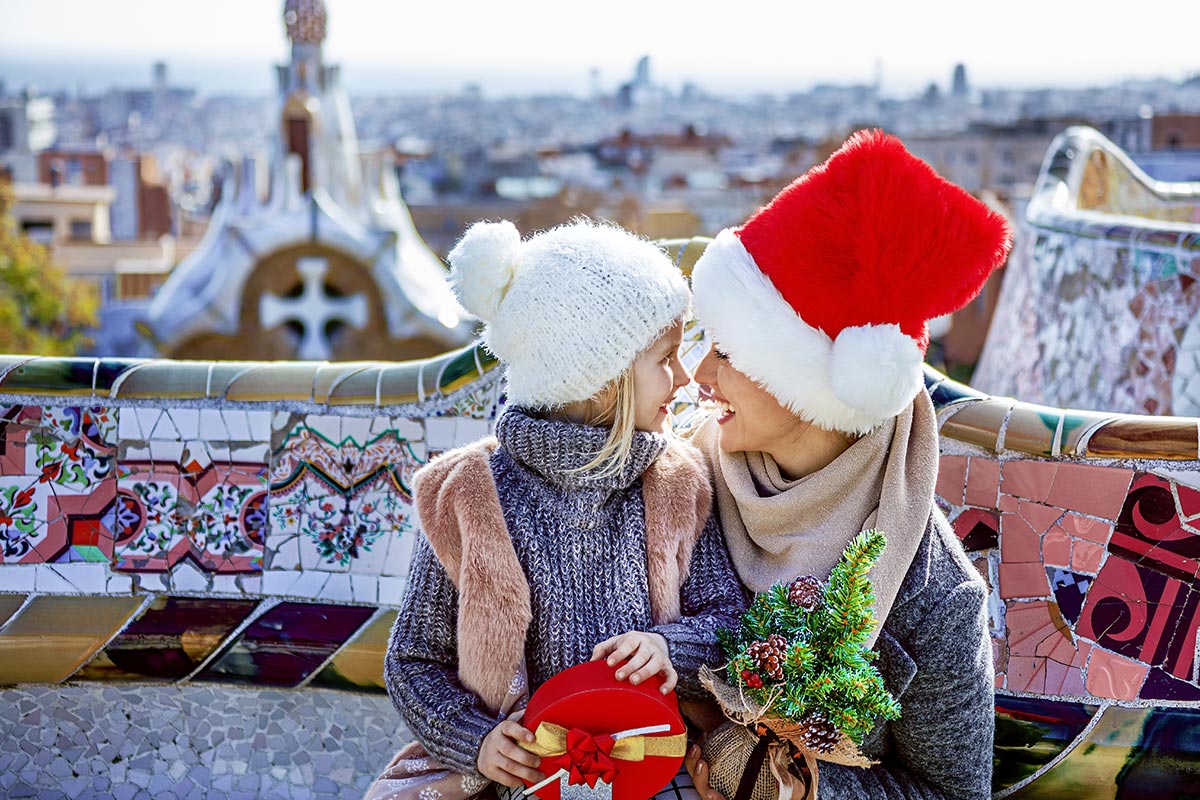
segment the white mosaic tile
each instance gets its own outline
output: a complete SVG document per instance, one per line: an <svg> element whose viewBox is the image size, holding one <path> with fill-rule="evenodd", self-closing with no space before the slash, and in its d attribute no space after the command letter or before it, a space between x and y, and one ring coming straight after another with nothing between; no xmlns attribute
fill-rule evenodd
<svg viewBox="0 0 1200 800"><path fill-rule="evenodd" d="M383 575L378 578L378 586L379 604L384 605L398 607L402 601L407 576L400 577Z"/></svg>
<svg viewBox="0 0 1200 800"><path fill-rule="evenodd" d="M450 449L456 446L456 419L431 417L425 420L425 443L430 450L443 450Z"/></svg>
<svg viewBox="0 0 1200 800"><path fill-rule="evenodd" d="M332 602L348 603L354 600L351 582L351 575L347 573L334 573L329 576L322 588L320 598Z"/></svg>
<svg viewBox="0 0 1200 800"><path fill-rule="evenodd" d="M380 577L373 575L369 575L350 573L349 577L351 582L352 598L354 602L365 603L378 603Z"/></svg>
<svg viewBox="0 0 1200 800"><path fill-rule="evenodd" d="M78 594L82 591L55 569L56 565L44 564L38 564L34 566L35 576L35 592L50 594Z"/></svg>
<svg viewBox="0 0 1200 800"><path fill-rule="evenodd" d="M0 564L0 590L7 592L31 592L35 590L35 586L37 570L36 565Z"/></svg>
<svg viewBox="0 0 1200 800"><path fill-rule="evenodd" d="M209 588L209 576L197 569L195 565L189 561L182 561L171 571L170 580L172 590L180 592L206 592Z"/></svg>
<svg viewBox="0 0 1200 800"><path fill-rule="evenodd" d="M181 439L197 439L203 436L201 425L201 413L199 409L183 408L172 408L167 410L169 417L176 428Z"/></svg>
<svg viewBox="0 0 1200 800"><path fill-rule="evenodd" d="M54 564L50 568L74 587L76 591L89 594L97 594L106 592L108 572L108 565L104 563L94 563L77 562ZM50 591L42 588L42 583L39 578L39 591Z"/></svg>
<svg viewBox="0 0 1200 800"><path fill-rule="evenodd" d="M458 418L456 429L456 447L468 444L489 435L492 426L490 421L470 418Z"/></svg>

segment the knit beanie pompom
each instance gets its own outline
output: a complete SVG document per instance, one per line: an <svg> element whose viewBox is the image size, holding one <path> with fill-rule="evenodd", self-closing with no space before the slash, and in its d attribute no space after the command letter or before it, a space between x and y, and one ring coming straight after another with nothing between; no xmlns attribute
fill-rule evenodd
<svg viewBox="0 0 1200 800"><path fill-rule="evenodd" d="M450 278L455 293L465 309L473 315L486 322L495 317L516 273L518 257L522 243L520 233L510 221L492 222L483 221L472 224L448 255L452 269Z"/></svg>

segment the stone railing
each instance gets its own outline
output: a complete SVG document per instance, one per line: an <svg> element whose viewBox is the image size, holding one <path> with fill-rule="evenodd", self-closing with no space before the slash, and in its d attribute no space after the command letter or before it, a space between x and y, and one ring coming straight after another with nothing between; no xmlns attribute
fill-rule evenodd
<svg viewBox="0 0 1200 800"><path fill-rule="evenodd" d="M0 685L0 733L14 745L0 755L0 794L20 797L51 788L70 795L131 785L151 792L354 796L407 736L381 687L383 648L400 599L416 527L409 488L413 471L433 454L486 434L504 402L499 372L483 350L470 347L424 362L377 364L186 362L0 357ZM1155 786L1165 797L1196 778L1200 693L1195 657L1200 608L1200 466L1197 419L1062 410L984 395L926 370L943 437L938 499L991 590L990 610L997 677L996 789L1002 795L1057 797L1066 790L1112 793L1117 785ZM694 365L703 351L702 333L690 330L684 358ZM685 271L704 243L672 243ZM673 409L678 419L698 412L689 395Z"/></svg>

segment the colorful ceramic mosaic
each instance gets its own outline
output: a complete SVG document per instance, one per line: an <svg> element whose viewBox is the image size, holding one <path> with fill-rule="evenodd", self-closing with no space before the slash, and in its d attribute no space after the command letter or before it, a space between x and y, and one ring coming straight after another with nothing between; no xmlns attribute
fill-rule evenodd
<svg viewBox="0 0 1200 800"><path fill-rule="evenodd" d="M412 473L435 454L486 435L504 403L498 372L484 350L471 347L430 361L399 365L243 364L16 359L0 375L0 395L38 403L0 406L0 546L0 684L99 682L116 702L122 685L167 682L220 699L261 686L287 687L286 696L319 697L326 687L375 695L396 727L382 690L383 646L403 589L411 545L419 527L411 506ZM937 495L970 556L991 587L990 610L997 678L997 790L1026 797L1051 796L1072 784L1091 796L1110 796L1121 780L1112 763L1149 776L1164 763L1200 757L1188 736L1200 731L1200 679L1194 658L1200 619L1200 431L1197 420L1064 410L985 395L929 370L925 378L941 424L943 450ZM0 790L45 785L31 771L52 765L0 756L21 777L0 779ZM220 758L236 764L237 748L268 734L272 718L262 712ZM39 723L31 705L3 720L13 740L26 740ZM684 361L693 368L705 350L703 332L693 325L685 337ZM697 419L695 386L671 410L678 427ZM359 786L378 763L338 778L338 787ZM31 702L24 688L0 693L9 706ZM700 249L687 242L673 245L684 261Z"/></svg>
<svg viewBox="0 0 1200 800"><path fill-rule="evenodd" d="M979 390L1052 406L1157 415L1200 415L1200 220L1198 194L1193 186L1154 184L1114 145L1092 129L1072 128L1054 140L1049 165L1040 178L1009 266L991 330L972 381Z"/></svg>

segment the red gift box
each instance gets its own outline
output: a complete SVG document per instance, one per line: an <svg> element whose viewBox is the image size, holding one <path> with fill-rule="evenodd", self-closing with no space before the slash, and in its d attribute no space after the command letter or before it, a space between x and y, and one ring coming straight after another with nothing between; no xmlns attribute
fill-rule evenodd
<svg viewBox="0 0 1200 800"><path fill-rule="evenodd" d="M619 800L647 800L662 788L677 774L686 751L686 731L675 693L661 694L662 676L656 676L637 685L615 679L616 668L599 659L564 670L541 686L532 697L520 722L537 736L536 744L525 747L541 756L540 770L551 780L535 792L541 800L569 800L586 797Z"/></svg>

